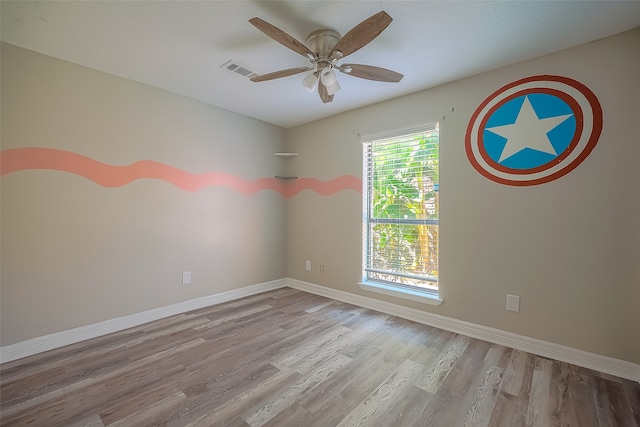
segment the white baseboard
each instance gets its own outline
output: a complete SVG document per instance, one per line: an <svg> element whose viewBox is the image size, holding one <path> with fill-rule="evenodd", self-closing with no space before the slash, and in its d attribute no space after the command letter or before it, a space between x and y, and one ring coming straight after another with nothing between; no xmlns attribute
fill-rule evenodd
<svg viewBox="0 0 640 427"><path fill-rule="evenodd" d="M93 338L116 332L178 314L276 289L286 287L285 279L279 279L190 300L130 315L55 333L31 339L6 346L0 348L0 363L4 363Z"/></svg>
<svg viewBox="0 0 640 427"><path fill-rule="evenodd" d="M455 319L432 313L426 312L371 298L349 293L294 279L288 278L285 281L286 286L378 311L434 327L534 354L591 369L635 381L640 383L640 365L629 362L557 344Z"/></svg>

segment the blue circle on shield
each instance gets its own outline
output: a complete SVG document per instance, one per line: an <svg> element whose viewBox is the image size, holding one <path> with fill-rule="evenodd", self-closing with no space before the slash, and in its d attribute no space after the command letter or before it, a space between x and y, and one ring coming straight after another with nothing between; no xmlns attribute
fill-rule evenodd
<svg viewBox="0 0 640 427"><path fill-rule="evenodd" d="M485 151L491 160L504 167L512 169L525 170L537 168L552 161L568 149L576 133L576 118L570 106L562 98L546 93L530 93L509 100L500 106L487 120L483 134L483 143ZM507 142L506 138L490 131L489 128L514 124L517 120L523 105L527 97L538 119L542 119L565 115L572 115L557 126L546 133L550 143L553 147L556 154L540 151L530 148L526 148L500 161L501 155Z"/></svg>

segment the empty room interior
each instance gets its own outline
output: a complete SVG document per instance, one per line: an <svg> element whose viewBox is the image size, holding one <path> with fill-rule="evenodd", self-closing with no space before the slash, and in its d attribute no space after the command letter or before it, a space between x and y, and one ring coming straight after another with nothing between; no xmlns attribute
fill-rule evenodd
<svg viewBox="0 0 640 427"><path fill-rule="evenodd" d="M31 2L1 1L0 278L0 426L92 426L640 426L640 2L254 1Z"/></svg>

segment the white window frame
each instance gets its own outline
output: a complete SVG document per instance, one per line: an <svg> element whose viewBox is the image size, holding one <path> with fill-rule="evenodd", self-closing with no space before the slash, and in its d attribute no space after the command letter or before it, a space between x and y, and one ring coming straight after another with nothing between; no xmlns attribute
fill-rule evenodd
<svg viewBox="0 0 640 427"><path fill-rule="evenodd" d="M437 289L427 289L414 286L369 278L367 260L369 253L369 223L376 221L369 217L369 196L371 192L370 186L371 182L369 175L369 161L367 155L367 146L371 143L382 140L399 137L416 133L431 132L435 131L439 133L439 128L438 123L433 123L418 127L384 134L369 135L362 138L363 148L363 209L362 213L363 225L362 264L362 280L358 283L361 289L381 294L424 303L431 305L439 305L443 301L439 295L440 283ZM434 223L432 221L424 220L424 224Z"/></svg>

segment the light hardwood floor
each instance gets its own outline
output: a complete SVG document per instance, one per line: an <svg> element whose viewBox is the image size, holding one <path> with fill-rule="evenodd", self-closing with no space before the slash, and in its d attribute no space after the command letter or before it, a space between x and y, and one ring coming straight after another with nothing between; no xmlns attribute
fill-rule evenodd
<svg viewBox="0 0 640 427"><path fill-rule="evenodd" d="M441 330L289 288L284 288L160 320L149 324L1 365L1 424L5 426L139 426L156 425L179 426L417 426L638 426L640 422L640 387L638 383Z"/></svg>

